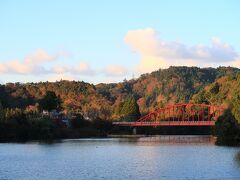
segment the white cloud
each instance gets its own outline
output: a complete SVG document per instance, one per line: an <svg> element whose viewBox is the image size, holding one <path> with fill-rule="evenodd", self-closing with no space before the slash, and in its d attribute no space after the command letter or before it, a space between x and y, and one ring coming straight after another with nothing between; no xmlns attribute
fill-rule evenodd
<svg viewBox="0 0 240 180"><path fill-rule="evenodd" d="M50 71L45 68L44 65L46 63L57 60L61 55L64 55L63 52L58 52L57 54L53 55L50 54L45 51L46 50L41 49L37 49L36 51L29 55L25 57L23 61L17 60L19 59L11 60L7 61L0 64L0 73L15 74L41 74L50 73Z"/></svg>
<svg viewBox="0 0 240 180"><path fill-rule="evenodd" d="M126 75L128 71L127 70L125 67L118 65L108 65L108 67L107 65L103 71L107 76L122 76Z"/></svg>
<svg viewBox="0 0 240 180"><path fill-rule="evenodd" d="M73 64L67 63L69 64L56 65L56 63L50 63L57 60L61 57L67 56L68 54L64 52L58 52L54 54L49 53L43 49L38 49L25 57L22 61L18 59L14 60L10 60L0 63L0 73L8 75L14 74L29 75L33 75L36 77L40 75L48 78L49 81L54 81L64 79L69 80L80 79L89 77L90 78L97 75L101 76L102 75L106 77L121 77L127 74L127 69L121 66L117 65L109 65L105 67L98 69L92 69L88 63L81 62L77 64Z"/></svg>
<svg viewBox="0 0 240 180"><path fill-rule="evenodd" d="M43 67L38 65L37 65L22 63L18 60L11 60L4 63L0 64L0 73L11 74L40 74L49 72Z"/></svg>
<svg viewBox="0 0 240 180"><path fill-rule="evenodd" d="M60 53L59 53L52 55L51 55L48 53L43 49L40 48L38 49L33 53L29 55L24 59L24 63L29 64L41 64L41 63L53 61L57 59L60 55Z"/></svg>
<svg viewBox="0 0 240 180"><path fill-rule="evenodd" d="M89 64L85 63L80 63L80 64L76 66L72 65L66 65L60 66L56 66L51 69L51 72L59 74L68 73L74 74L89 75L94 75L95 73L96 72L92 70Z"/></svg>
<svg viewBox="0 0 240 180"><path fill-rule="evenodd" d="M233 61L239 57L239 55L232 46L228 44L223 42L218 38L214 37L211 42L211 46L199 45L189 46L183 43L176 41L164 41L160 39L158 32L151 28L145 28L147 29L131 30L126 34L124 39L125 43L129 45L132 50L140 55L140 63L137 65L136 70L141 73L148 72L161 68L166 68L171 65L180 66L178 65L193 66L202 66L200 67L209 66L218 66L224 64L231 65Z"/></svg>
<svg viewBox="0 0 240 180"><path fill-rule="evenodd" d="M65 65L53 67L48 67L47 69L46 64L47 64L53 61L57 61L60 57L64 57L69 55L67 54L69 53L61 51L54 54L53 55L48 53L43 49L37 49L36 51L29 55L28 55L21 61L17 59L15 60L11 60L1 63L0 64L0 73L11 74L29 74L33 75L46 74L57 74L69 72L72 73L79 73L83 74L92 73L92 71L89 66L88 64L80 63L80 65L76 67L77 66L71 65Z"/></svg>

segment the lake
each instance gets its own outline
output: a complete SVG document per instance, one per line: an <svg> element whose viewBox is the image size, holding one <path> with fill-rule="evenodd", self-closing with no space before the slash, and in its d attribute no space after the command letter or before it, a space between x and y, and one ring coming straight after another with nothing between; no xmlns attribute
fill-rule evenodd
<svg viewBox="0 0 240 180"><path fill-rule="evenodd" d="M158 179L234 179L240 179L240 163L238 159L240 148L215 146L211 137L203 136L155 136L151 137L127 138L84 139L66 140L49 144L33 142L27 143L8 143L0 144L0 180L17 179L72 179L87 179L91 180L96 179L149 179L153 180Z"/></svg>

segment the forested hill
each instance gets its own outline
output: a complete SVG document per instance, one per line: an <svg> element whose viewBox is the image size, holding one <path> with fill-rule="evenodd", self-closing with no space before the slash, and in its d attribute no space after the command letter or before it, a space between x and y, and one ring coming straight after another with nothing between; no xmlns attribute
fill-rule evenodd
<svg viewBox="0 0 240 180"><path fill-rule="evenodd" d="M60 81L52 83L50 82L28 83L24 84L20 83L9 83L0 86L0 105L4 108L20 108L29 111L34 110L38 111L38 102L46 93L46 91L53 91L61 99L63 110L67 112L76 111L80 112L89 116L97 116L106 119L111 119L116 118L120 115L123 102L130 96L134 97L139 105L141 114L144 114L153 109L169 104L184 102L188 102L193 96L215 81L222 76L235 77L240 71L239 69L230 67L208 68L186 67L169 67L171 68L156 71L149 74L141 75L139 78L126 81L120 83L102 84L95 85L78 81Z"/></svg>
<svg viewBox="0 0 240 180"><path fill-rule="evenodd" d="M191 99L193 95L197 93L207 85L213 82L217 79L224 76L236 76L236 74L240 72L240 69L230 67L208 68L186 67L169 67L171 68L156 71L149 74L144 74L139 78L134 80L126 81L122 83L114 84L100 84L96 86L97 89L100 94L108 99L113 101L115 107L121 106L122 102L126 99L127 96L132 95L137 99L140 109L141 113L145 113L155 108L164 106L168 104L172 104L176 103L187 102Z"/></svg>
<svg viewBox="0 0 240 180"><path fill-rule="evenodd" d="M236 119L240 122L240 110L239 112L240 106L240 74L236 76L225 76L218 79L214 82L208 85L193 96L192 101L196 103L216 104L221 105L224 107L229 107L227 108L231 109L232 113Z"/></svg>

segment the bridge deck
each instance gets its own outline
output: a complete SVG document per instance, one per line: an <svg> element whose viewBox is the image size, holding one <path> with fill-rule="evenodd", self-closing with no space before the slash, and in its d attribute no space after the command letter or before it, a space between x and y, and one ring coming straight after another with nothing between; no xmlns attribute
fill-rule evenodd
<svg viewBox="0 0 240 180"><path fill-rule="evenodd" d="M213 126L215 125L215 121L158 121L154 122L113 122L113 125L122 126L133 126L131 127L140 126Z"/></svg>

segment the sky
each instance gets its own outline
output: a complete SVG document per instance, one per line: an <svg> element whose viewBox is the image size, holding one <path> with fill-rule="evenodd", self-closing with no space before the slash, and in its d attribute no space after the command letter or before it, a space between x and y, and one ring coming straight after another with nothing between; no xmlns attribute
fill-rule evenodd
<svg viewBox="0 0 240 180"><path fill-rule="evenodd" d="M139 75L172 66L187 66L210 67L227 66L240 67L240 0L203 0L199 1L191 0L151 0L147 1L133 0L114 1L110 0L43 0L39 1L25 0L0 0L0 83L15 82L30 82L68 80L76 80L89 82L94 84L116 82L138 77Z"/></svg>

